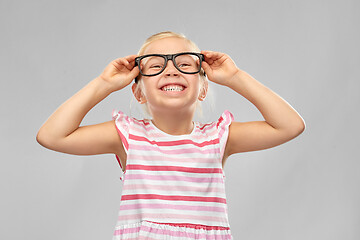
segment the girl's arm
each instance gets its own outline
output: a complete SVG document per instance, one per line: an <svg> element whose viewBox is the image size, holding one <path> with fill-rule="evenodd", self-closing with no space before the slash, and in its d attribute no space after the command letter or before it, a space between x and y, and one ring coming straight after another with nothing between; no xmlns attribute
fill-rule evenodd
<svg viewBox="0 0 360 240"><path fill-rule="evenodd" d="M57 151L71 154L82 155L89 155L107 153L114 153L120 156L124 154L124 150L122 147L121 140L117 133L114 121L109 121L104 123L88 126L79 126L85 115L97 104L113 92L121 89L130 84L133 79L139 74L139 70L135 66L134 60L137 55L133 55L124 58L120 58L113 61L106 67L103 73L92 81L64 103L53 113L40 129L37 135L37 141L44 147Z"/></svg>
<svg viewBox="0 0 360 240"><path fill-rule="evenodd" d="M201 51L205 56L205 62L203 67L209 79L214 82L229 87L253 103L264 117L265 121L242 122L233 122L229 128L229 135L227 145L225 151L224 159L235 153L259 150L270 148L286 142L294 138L304 131L305 127L304 121L298 113L283 99L278 95L245 72L237 68L231 58L225 54L221 53L206 51Z"/></svg>

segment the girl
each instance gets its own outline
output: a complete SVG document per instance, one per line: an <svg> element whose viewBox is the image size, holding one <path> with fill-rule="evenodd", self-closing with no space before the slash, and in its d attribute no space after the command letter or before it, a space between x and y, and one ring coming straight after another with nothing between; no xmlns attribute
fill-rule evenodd
<svg viewBox="0 0 360 240"><path fill-rule="evenodd" d="M290 105L275 93L238 68L229 56L223 53L208 51L200 51L194 43L182 35L171 32L162 32L149 37L137 54L113 60L100 75L63 104L51 115L38 132L37 140L42 146L57 151L71 154L86 155L112 153L116 155L124 176L119 216L113 239L232 239L228 219L223 170L226 159L232 154L269 148L282 144L298 136L305 128L304 121ZM208 88L207 79L230 88L253 103L264 117L265 121L243 122L234 122L232 114L226 110L218 120L204 125L193 121L194 114L199 101L205 100ZM145 105L151 119L138 120L130 117L121 112L114 112L112 121L90 126L79 126L86 113L111 93L122 89L131 83L136 78L132 86L133 93L138 102Z"/></svg>

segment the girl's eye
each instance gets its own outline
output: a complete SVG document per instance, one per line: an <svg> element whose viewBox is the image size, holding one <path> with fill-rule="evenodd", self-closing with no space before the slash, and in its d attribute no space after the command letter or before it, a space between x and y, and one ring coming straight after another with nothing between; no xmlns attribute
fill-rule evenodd
<svg viewBox="0 0 360 240"><path fill-rule="evenodd" d="M178 67L182 68L183 67L188 67L192 65L188 63L180 63L179 62Z"/></svg>
<svg viewBox="0 0 360 240"><path fill-rule="evenodd" d="M153 65L149 68L162 68L163 66L159 64L155 65Z"/></svg>

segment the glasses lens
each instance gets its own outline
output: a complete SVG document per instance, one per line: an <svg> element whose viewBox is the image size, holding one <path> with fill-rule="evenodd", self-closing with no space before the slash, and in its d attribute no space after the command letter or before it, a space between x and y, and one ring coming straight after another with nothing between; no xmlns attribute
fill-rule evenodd
<svg viewBox="0 0 360 240"><path fill-rule="evenodd" d="M142 58L140 62L140 68L142 73L146 75L150 75L157 74L163 69L165 62L165 58L164 58L160 56L148 56L143 58Z"/></svg>
<svg viewBox="0 0 360 240"><path fill-rule="evenodd" d="M195 54L184 54L176 56L175 61L176 66L183 72L186 73L195 73L199 72L201 68L200 63L200 57Z"/></svg>

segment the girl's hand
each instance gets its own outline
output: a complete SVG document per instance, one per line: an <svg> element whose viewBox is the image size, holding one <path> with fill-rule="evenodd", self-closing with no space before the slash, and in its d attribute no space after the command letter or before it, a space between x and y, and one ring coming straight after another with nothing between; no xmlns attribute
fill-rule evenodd
<svg viewBox="0 0 360 240"><path fill-rule="evenodd" d="M240 71L235 64L231 58L227 55L223 53L218 52L206 51L201 51L201 52L205 57L205 61L202 62L202 66L209 80L218 84L227 86L231 81L234 76Z"/></svg>
<svg viewBox="0 0 360 240"><path fill-rule="evenodd" d="M130 84L133 79L139 74L139 70L138 67L135 67L135 59L138 55L131 55L126 57L113 60L104 70L102 74L98 77L107 83L112 91L116 91L120 90Z"/></svg>

